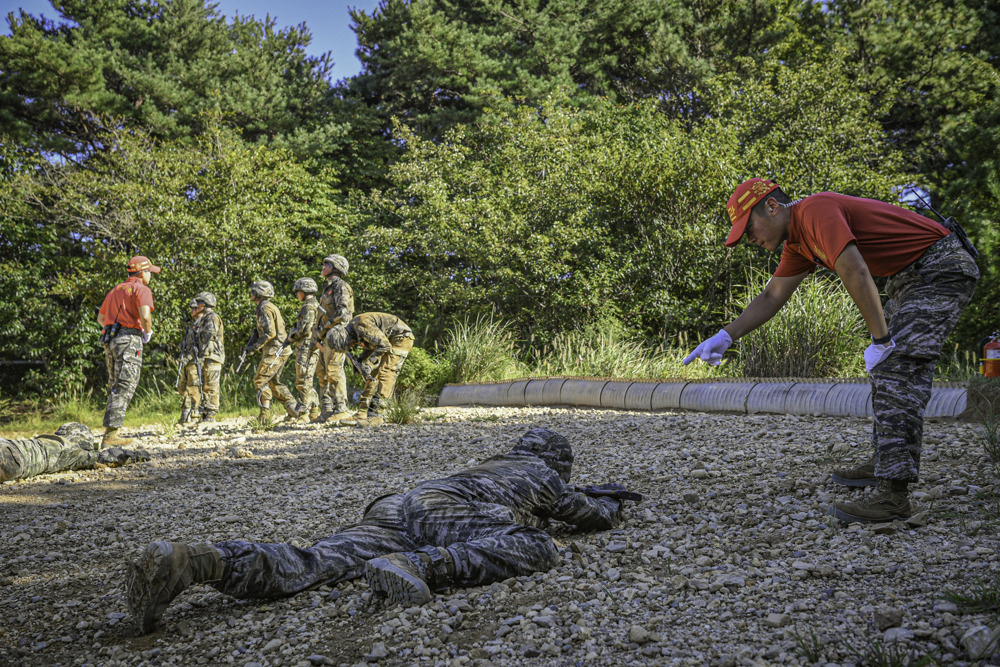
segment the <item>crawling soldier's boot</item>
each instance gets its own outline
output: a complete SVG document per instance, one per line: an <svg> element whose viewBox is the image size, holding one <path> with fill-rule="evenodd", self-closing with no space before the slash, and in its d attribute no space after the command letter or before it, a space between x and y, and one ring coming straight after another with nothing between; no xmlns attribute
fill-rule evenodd
<svg viewBox="0 0 1000 667"><path fill-rule="evenodd" d="M108 427L106 430L101 443L102 447L121 446L130 445L135 441L131 438L122 437L118 435L119 429Z"/></svg>
<svg viewBox="0 0 1000 667"><path fill-rule="evenodd" d="M135 462L149 461L151 458L149 453L143 450L125 450L119 447L112 447L98 452L98 459L100 463L111 466L117 466Z"/></svg>
<svg viewBox="0 0 1000 667"><path fill-rule="evenodd" d="M180 417L177 423L179 425L184 425L189 423L192 421L191 416L191 410L187 408L183 408Z"/></svg>
<svg viewBox="0 0 1000 667"><path fill-rule="evenodd" d="M151 543L137 560L128 563L124 581L126 598L139 635L154 631L170 602L190 584L219 581L223 577L224 568L221 551L209 545L196 545L161 541Z"/></svg>
<svg viewBox="0 0 1000 667"><path fill-rule="evenodd" d="M420 605L427 603L432 599L432 591L444 591L454 583L455 571L453 556L446 549L428 546L413 552L399 552L366 561L365 578L370 588L375 592L386 596L390 602Z"/></svg>
<svg viewBox="0 0 1000 667"><path fill-rule="evenodd" d="M834 482L845 486L856 487L874 486L879 483L879 479L875 477L875 466L874 457L859 466L851 468L841 468L833 470L831 476Z"/></svg>

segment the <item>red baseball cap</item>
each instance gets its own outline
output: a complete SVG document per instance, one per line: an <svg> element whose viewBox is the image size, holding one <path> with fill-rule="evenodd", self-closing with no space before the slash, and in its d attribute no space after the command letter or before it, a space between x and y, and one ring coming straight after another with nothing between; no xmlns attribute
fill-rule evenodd
<svg viewBox="0 0 1000 667"><path fill-rule="evenodd" d="M161 271L160 267L153 265L151 261L145 256L134 256L129 261L127 267L127 272L134 273L147 270L153 273L158 273Z"/></svg>
<svg viewBox="0 0 1000 667"><path fill-rule="evenodd" d="M766 195L777 189L778 185L769 180L760 178L751 178L738 186L728 202L727 211L732 224L732 228L725 243L728 248L738 245L745 232L750 212L753 206L764 199Z"/></svg>

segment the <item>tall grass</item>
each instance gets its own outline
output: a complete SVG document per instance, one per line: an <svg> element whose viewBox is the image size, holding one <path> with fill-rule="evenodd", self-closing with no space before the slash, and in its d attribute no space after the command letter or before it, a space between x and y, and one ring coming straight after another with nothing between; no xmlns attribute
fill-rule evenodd
<svg viewBox="0 0 1000 667"><path fill-rule="evenodd" d="M454 383L503 381L517 376L522 369L515 356L515 335L510 323L496 321L491 317L479 316L472 323L467 319L455 325L445 333L444 348L444 356L450 366L449 381Z"/></svg>
<svg viewBox="0 0 1000 667"><path fill-rule="evenodd" d="M836 279L814 274L805 279L785 306L767 323L737 342L744 377L865 377L863 353L869 342L861 315L849 294ZM770 278L769 274L760 272L749 275L742 303L748 303L761 292Z"/></svg>

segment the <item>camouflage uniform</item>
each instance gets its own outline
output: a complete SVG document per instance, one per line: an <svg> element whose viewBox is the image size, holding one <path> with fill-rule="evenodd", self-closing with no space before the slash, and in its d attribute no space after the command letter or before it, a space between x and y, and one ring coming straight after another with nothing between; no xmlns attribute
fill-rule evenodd
<svg viewBox="0 0 1000 667"><path fill-rule="evenodd" d="M347 327L349 338L363 345L364 351L359 360L371 367L372 381L366 381L359 403L359 412L363 417L366 412L372 415L378 414L384 407L386 402L392 395L397 377L414 343L414 334L408 325L396 316L385 313L365 313L351 320Z"/></svg>
<svg viewBox="0 0 1000 667"><path fill-rule="evenodd" d="M289 410L294 409L295 400L288 388L280 381L280 374L292 352L290 347L282 348L286 333L284 321L278 308L266 298L259 302L256 312L257 324L257 340L246 348L249 354L259 350L263 353L253 379L253 384L257 391L257 400L260 407L269 406L273 395Z"/></svg>
<svg viewBox="0 0 1000 667"><path fill-rule="evenodd" d="M295 346L294 352L296 377L295 384L298 397L297 409L300 413L317 411L319 404L319 399L313 384L321 351L313 345L312 335L318 315L318 300L311 294L304 299L295 324L289 334L289 339Z"/></svg>
<svg viewBox="0 0 1000 667"><path fill-rule="evenodd" d="M872 370L874 424L872 440L875 451L875 477L912 482L917 481L920 459L924 410L930 397L934 369L943 345L972 296L979 273L975 262L954 233L932 244L917 261L891 277L885 286L889 299L884 308L886 320L896 345L892 353Z"/></svg>
<svg viewBox="0 0 1000 667"><path fill-rule="evenodd" d="M117 336L105 345L106 366L109 378L109 388L106 409L103 420L103 425L108 428L117 429L123 425L126 411L137 387L141 373L143 344L140 330L122 327Z"/></svg>
<svg viewBox="0 0 1000 667"><path fill-rule="evenodd" d="M322 409L327 414L341 413L347 411L347 388L344 368L345 354L331 349L324 341L324 334L334 325L348 322L354 314L354 300L353 291L349 284L335 274L331 274L324 289L318 298L319 311L313 334L313 345L319 345L319 356L316 373Z"/></svg>
<svg viewBox="0 0 1000 667"><path fill-rule="evenodd" d="M323 585L332 585L362 576L366 561L393 552L447 551L455 566L447 582L437 581L438 585L476 586L553 568L559 557L550 535L541 529L552 519L571 524L582 530L606 530L619 523L621 501L607 497L591 497L568 486L556 471L539 457L516 450L446 478L422 482L409 492L380 497L367 507L361 522L303 549L292 545L226 541L214 545L221 553L224 566L221 578L209 583L219 591L240 598L280 598ZM537 432L557 435L543 429L532 429L527 435Z"/></svg>
<svg viewBox="0 0 1000 667"><path fill-rule="evenodd" d="M188 410L194 415L200 410L207 417L215 416L219 409L221 391L220 387L221 369L225 361L224 344L224 326L218 314L210 307L206 305L197 319L187 328L182 346L181 363L183 367L178 390L182 397L182 410Z"/></svg>
<svg viewBox="0 0 1000 667"><path fill-rule="evenodd" d="M147 455L115 447L97 451L91 431L82 424L65 424L53 435L41 435L35 438L12 440L0 438L0 482L27 478L42 474L92 468L95 464L118 465L134 460L149 460Z"/></svg>

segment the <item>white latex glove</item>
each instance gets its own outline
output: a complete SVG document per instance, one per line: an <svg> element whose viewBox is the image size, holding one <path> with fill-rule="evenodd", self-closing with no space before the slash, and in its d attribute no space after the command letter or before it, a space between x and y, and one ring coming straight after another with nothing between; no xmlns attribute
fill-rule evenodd
<svg viewBox="0 0 1000 667"><path fill-rule="evenodd" d="M143 331L141 335L142 340L144 344L150 343L149 342L153 334L153 332L152 331L148 332Z"/></svg>
<svg viewBox="0 0 1000 667"><path fill-rule="evenodd" d="M719 365L724 352L732 345L733 341L730 335L722 328L718 333L700 344L690 355L683 360L683 364L687 365L692 362L695 358L699 358L711 365Z"/></svg>
<svg viewBox="0 0 1000 667"><path fill-rule="evenodd" d="M889 344L879 344L873 343L864 351L864 357L866 370L870 375L874 368L888 357L893 351L895 347L895 340L891 338Z"/></svg>

